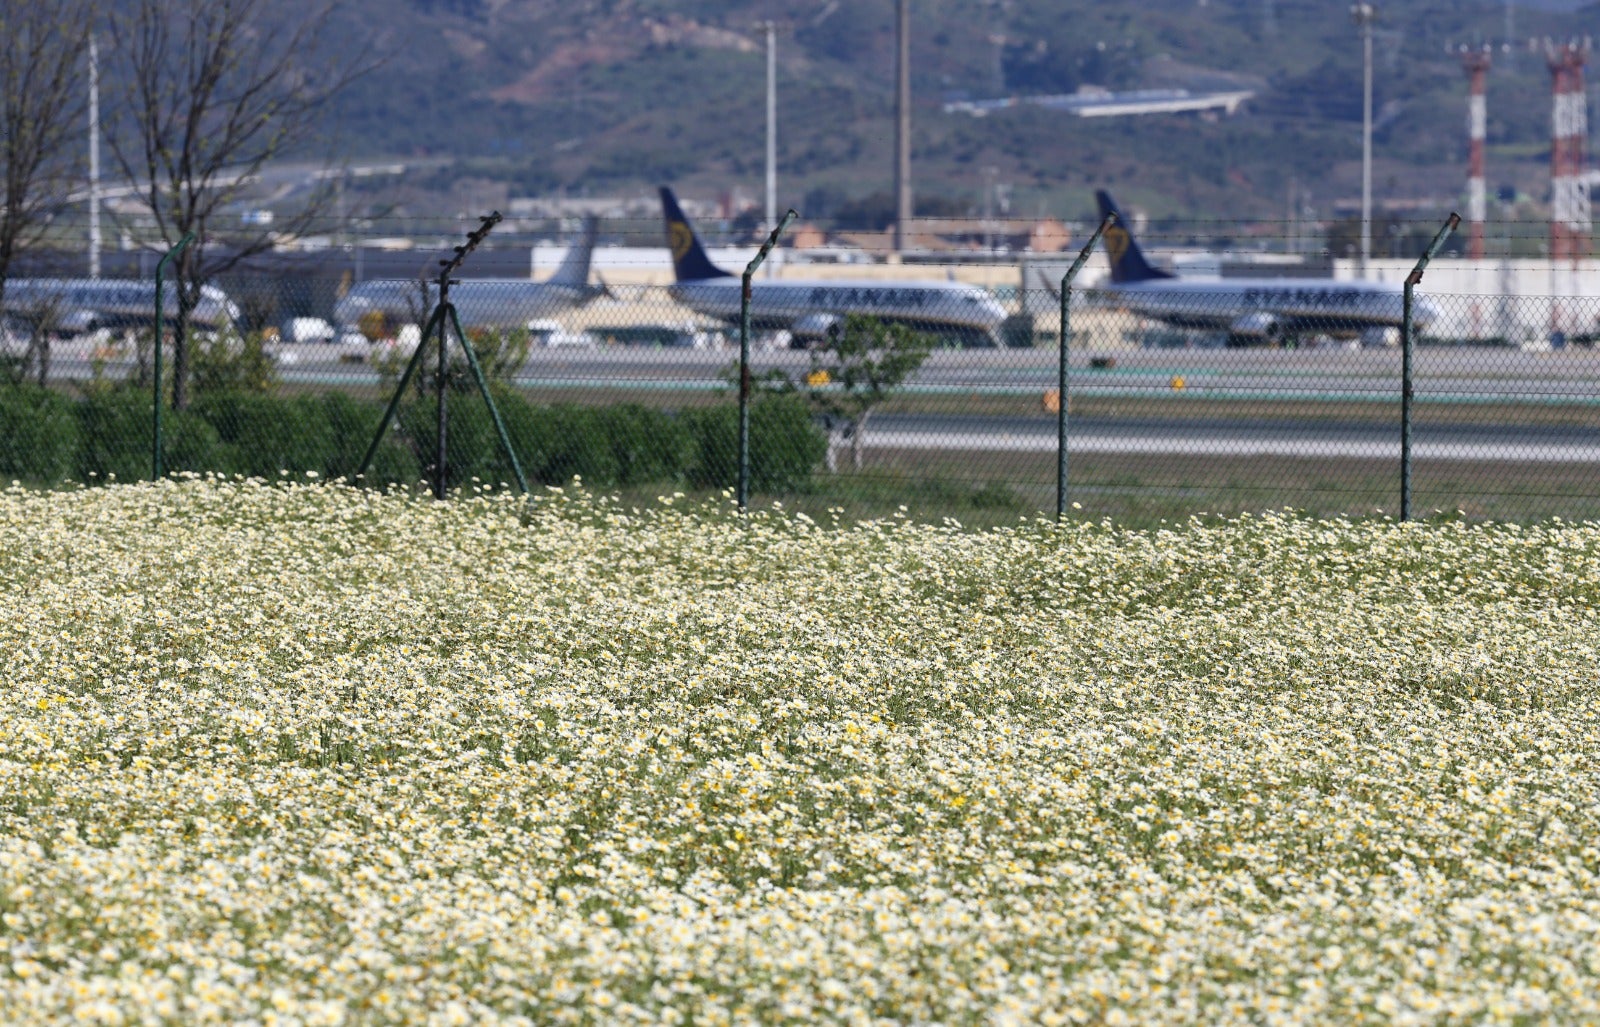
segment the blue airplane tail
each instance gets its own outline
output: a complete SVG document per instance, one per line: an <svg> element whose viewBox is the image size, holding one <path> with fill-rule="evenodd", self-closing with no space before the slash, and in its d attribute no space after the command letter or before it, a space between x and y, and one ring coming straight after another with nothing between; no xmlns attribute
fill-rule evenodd
<svg viewBox="0 0 1600 1027"><path fill-rule="evenodd" d="M718 268L710 261L687 218L681 209L671 189L664 186L660 189L666 232L666 240L672 257L676 281L680 283L708 279L730 277L729 273Z"/></svg>
<svg viewBox="0 0 1600 1027"><path fill-rule="evenodd" d="M1106 191L1096 191L1096 197L1102 219L1108 214L1115 214L1115 221L1101 236L1110 261L1112 282L1121 284L1175 277L1171 273L1157 269L1147 261L1132 235L1127 221Z"/></svg>

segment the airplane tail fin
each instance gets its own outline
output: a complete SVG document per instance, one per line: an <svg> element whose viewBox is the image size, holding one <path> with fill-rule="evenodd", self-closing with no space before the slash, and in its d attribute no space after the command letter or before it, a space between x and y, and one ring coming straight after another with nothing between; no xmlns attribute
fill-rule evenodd
<svg viewBox="0 0 1600 1027"><path fill-rule="evenodd" d="M586 286L590 273L591 261L598 231L598 218L592 215L584 217L582 233L578 241L570 245L562 262L548 280L552 283L581 287Z"/></svg>
<svg viewBox="0 0 1600 1027"><path fill-rule="evenodd" d="M666 229L666 239L672 258L676 281L683 282L715 278L729 277L728 273L718 268L710 261L689 222L677 202L671 189L663 186L660 190Z"/></svg>
<svg viewBox="0 0 1600 1027"><path fill-rule="evenodd" d="M1108 214L1115 214L1115 221L1101 236L1110 260L1112 281L1119 284L1170 278L1174 277L1171 273L1157 269L1148 262L1133 237L1127 221L1108 193L1102 190L1095 193L1102 219Z"/></svg>

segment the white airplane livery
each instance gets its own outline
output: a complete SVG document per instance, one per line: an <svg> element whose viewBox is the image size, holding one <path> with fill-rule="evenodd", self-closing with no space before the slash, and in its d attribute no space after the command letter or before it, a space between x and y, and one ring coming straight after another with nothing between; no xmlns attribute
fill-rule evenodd
<svg viewBox="0 0 1600 1027"><path fill-rule="evenodd" d="M551 278L537 282L521 279L465 279L451 284L450 297L464 328L528 328L529 323L581 305L605 293L605 288L587 284L598 224L593 217L585 220L582 237L570 248ZM333 322L348 329L358 327L363 319L377 312L395 326L407 323L421 324L429 317L438 299L437 281L391 279L377 279L356 284L334 305Z"/></svg>
<svg viewBox="0 0 1600 1027"><path fill-rule="evenodd" d="M821 340L848 315L866 315L937 335L963 345L995 346L1007 311L986 291L978 286L954 282L915 280L754 280L750 303L752 327L768 330L787 330L798 340ZM697 313L736 325L741 319L742 279L713 265L670 189L662 186L660 192L675 277L670 295Z"/></svg>
<svg viewBox="0 0 1600 1027"><path fill-rule="evenodd" d="M1101 190L1096 195L1102 217L1116 215L1102 237L1110 263L1112 284L1101 288L1135 314L1180 328L1227 333L1228 345L1294 345L1302 336L1317 335L1359 339L1373 345L1387 340L1403 320L1403 287L1396 283L1318 279L1182 279L1149 265L1110 196ZM1413 296L1413 324L1420 329L1438 317L1437 306L1422 296Z"/></svg>
<svg viewBox="0 0 1600 1027"><path fill-rule="evenodd" d="M103 329L127 329L152 327L155 313L155 284L154 280L122 279L19 278L6 282L3 313L25 320L43 318L53 331L81 334ZM236 324L241 314L237 305L217 285L202 285L198 302L189 315L192 324L213 330ZM169 280L163 283L163 312L169 326L175 320L178 307L177 285Z"/></svg>

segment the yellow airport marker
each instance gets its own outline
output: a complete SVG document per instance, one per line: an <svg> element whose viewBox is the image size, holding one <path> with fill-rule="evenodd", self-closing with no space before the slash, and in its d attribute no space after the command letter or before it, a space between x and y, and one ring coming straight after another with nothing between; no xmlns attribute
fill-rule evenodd
<svg viewBox="0 0 1600 1027"><path fill-rule="evenodd" d="M1060 408L1060 394L1058 389L1049 389L1044 392L1042 396L1042 407L1046 412L1053 413L1058 413ZM1070 413L1070 398L1068 408Z"/></svg>

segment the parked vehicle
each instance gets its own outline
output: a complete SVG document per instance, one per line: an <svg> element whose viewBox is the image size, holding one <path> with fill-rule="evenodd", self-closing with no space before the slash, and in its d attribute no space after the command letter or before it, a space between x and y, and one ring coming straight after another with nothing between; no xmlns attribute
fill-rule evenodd
<svg viewBox="0 0 1600 1027"><path fill-rule="evenodd" d="M281 341L289 343L333 343L338 335L333 325L325 319L318 317L290 317L284 322L280 335Z"/></svg>

